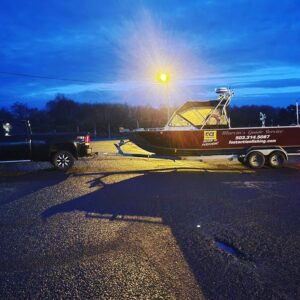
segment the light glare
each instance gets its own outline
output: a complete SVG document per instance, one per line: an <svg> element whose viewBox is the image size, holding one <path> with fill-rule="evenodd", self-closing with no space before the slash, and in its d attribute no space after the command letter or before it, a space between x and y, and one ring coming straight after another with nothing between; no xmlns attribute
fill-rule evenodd
<svg viewBox="0 0 300 300"><path fill-rule="evenodd" d="M169 77L168 74L164 73L160 73L159 76L159 81L164 82L164 83L168 81L169 81Z"/></svg>
<svg viewBox="0 0 300 300"><path fill-rule="evenodd" d="M194 81L205 71L206 77L208 69L200 62L192 41L186 40L182 36L175 37L171 32L172 29L163 27L160 23L155 20L148 11L144 12L122 26L122 39L118 40L117 45L120 67L118 70L118 81L125 82L133 82L132 87L126 91L120 91L120 96L125 100L132 103L133 99L142 99L144 103L150 103L154 106L166 105L165 101L166 97L172 101L172 105L176 105L188 99L196 98L199 92L199 83L195 86Z"/></svg>

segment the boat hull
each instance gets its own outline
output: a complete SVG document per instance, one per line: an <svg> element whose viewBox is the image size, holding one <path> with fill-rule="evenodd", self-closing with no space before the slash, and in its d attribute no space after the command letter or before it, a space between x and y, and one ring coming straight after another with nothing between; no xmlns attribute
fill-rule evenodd
<svg viewBox="0 0 300 300"><path fill-rule="evenodd" d="M300 153L300 126L291 126L289 127L239 128L222 129L192 130L157 130L131 131L126 133L127 138L144 150L160 155L192 156L211 155L219 155L242 154L249 149L254 147L265 148L281 147L288 153Z"/></svg>

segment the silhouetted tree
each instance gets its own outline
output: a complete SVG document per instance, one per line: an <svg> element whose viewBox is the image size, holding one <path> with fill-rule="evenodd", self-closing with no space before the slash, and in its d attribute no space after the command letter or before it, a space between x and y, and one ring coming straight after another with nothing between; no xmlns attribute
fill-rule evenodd
<svg viewBox="0 0 300 300"><path fill-rule="evenodd" d="M13 117L12 113L8 110L4 108L1 108L0 111L0 120L4 120L4 121L13 119Z"/></svg>
<svg viewBox="0 0 300 300"><path fill-rule="evenodd" d="M252 106L231 107L229 113L231 121L231 125L234 127L261 126L261 122L259 116L260 111L261 112L267 115L266 123L266 126L277 125L278 125L278 118L279 110L280 109L269 106L262 106L250 105Z"/></svg>
<svg viewBox="0 0 300 300"><path fill-rule="evenodd" d="M17 119L30 119L33 130L37 132L56 131L88 131L91 133L97 133L97 136L104 137L108 137L109 131L113 137L119 134L119 127L123 127L131 129L136 128L161 127L165 125L167 121L167 107L154 108L150 106L132 106L125 104L98 103L94 104L82 103L78 103L62 95L57 95L54 99L48 102L45 109L30 108L26 105L18 102L12 105L10 110L3 108L0 111L0 119L6 120L14 118ZM296 122L296 110L294 105L291 105L286 108L276 108L269 106L262 106L250 105L252 106L231 107L229 112L232 127L262 126L259 117L259 113L262 112L267 115L266 125L290 125ZM170 109L171 114L175 110L175 106Z"/></svg>
<svg viewBox="0 0 300 300"><path fill-rule="evenodd" d="M11 109L13 116L17 119L29 119L30 115L30 108L25 104L18 102L17 102L12 105Z"/></svg>
<svg viewBox="0 0 300 300"><path fill-rule="evenodd" d="M79 124L79 120L80 104L79 104L72 100L67 98L63 95L57 95L54 100L50 101L46 104L46 110L50 118L51 122L55 127L56 130L61 131L76 131Z"/></svg>

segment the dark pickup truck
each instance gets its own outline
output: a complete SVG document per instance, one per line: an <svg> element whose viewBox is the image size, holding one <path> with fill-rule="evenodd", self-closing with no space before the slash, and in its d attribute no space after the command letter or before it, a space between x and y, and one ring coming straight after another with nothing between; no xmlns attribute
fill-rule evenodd
<svg viewBox="0 0 300 300"><path fill-rule="evenodd" d="M69 170L73 165L76 158L87 156L91 154L90 141L90 135L70 134L32 134L30 123L29 121L0 121L0 162L14 162L37 161L50 161L56 169L63 170Z"/></svg>

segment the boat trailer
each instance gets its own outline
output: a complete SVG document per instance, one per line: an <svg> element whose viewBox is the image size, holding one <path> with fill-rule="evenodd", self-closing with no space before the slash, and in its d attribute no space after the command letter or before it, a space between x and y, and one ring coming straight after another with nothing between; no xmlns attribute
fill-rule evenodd
<svg viewBox="0 0 300 300"><path fill-rule="evenodd" d="M198 161L222 159L226 159L229 161L237 160L244 165L254 169L262 168L265 164L265 161L268 156L268 161L272 160L273 164L268 164L274 168L279 168L283 166L285 162L289 159L289 156L300 156L300 153L287 153L281 146L269 148L255 147L251 147L245 154L239 155L235 154L227 155L209 155L189 156L161 155L150 153L127 153L123 151L122 147L130 143L134 144L130 140L120 139L118 143L114 143L117 152L98 152L97 155L100 156L111 156L124 157L139 158L158 159L162 159L174 161L182 160L189 161Z"/></svg>

